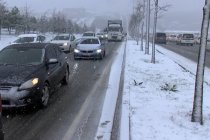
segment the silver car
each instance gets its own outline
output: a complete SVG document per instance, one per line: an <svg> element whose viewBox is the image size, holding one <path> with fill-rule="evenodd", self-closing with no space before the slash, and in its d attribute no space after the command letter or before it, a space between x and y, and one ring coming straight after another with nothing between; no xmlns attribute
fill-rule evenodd
<svg viewBox="0 0 210 140"><path fill-rule="evenodd" d="M82 39L77 45L74 49L74 59L85 58L102 59L104 58L106 53L105 49L105 45L104 44L100 42L99 38L95 37L88 37L90 38L85 37L87 38L82 38Z"/></svg>
<svg viewBox="0 0 210 140"><path fill-rule="evenodd" d="M54 43L59 45L62 50L62 51L66 52L70 52L72 48L72 43L75 39L75 36L71 34L60 34L56 36L55 35L54 39L51 40L51 43Z"/></svg>

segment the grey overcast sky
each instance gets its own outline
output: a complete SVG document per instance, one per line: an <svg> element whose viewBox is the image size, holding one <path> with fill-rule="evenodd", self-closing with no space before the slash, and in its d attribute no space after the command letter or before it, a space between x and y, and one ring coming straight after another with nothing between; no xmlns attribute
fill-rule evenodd
<svg viewBox="0 0 210 140"><path fill-rule="evenodd" d="M34 13L39 13L54 9L61 10L65 8L84 8L93 12L98 13L104 13L109 12L107 13L113 12L125 15L127 13L131 12L133 6L137 0L5 0L7 3L9 7L17 6L18 7L23 7L27 4ZM202 14L202 8L204 5L205 0L159 0L160 5L164 5L167 4L171 5L171 6L168 11L169 12L164 13L163 17L160 20L165 23L169 21L168 26L171 24L173 24L169 27L172 28L179 26L184 26L181 28L186 28L198 30L200 27L201 20ZM162 24L162 28L166 25ZM186 24L185 26L182 24Z"/></svg>
<svg viewBox="0 0 210 140"><path fill-rule="evenodd" d="M28 4L30 8L34 11L42 11L40 12L46 11L50 9L57 9L61 10L64 8L81 8L79 7L85 8L96 11L107 11L105 10L114 11L118 11L122 12L122 11L126 12L130 9L132 9L133 1L138 1L136 0L6 0L9 6L15 6L22 7L26 5L26 3ZM169 4L173 6L170 9L170 11L174 12L178 11L189 12L195 11L200 12L203 6L204 2L204 0L159 0L160 4Z"/></svg>

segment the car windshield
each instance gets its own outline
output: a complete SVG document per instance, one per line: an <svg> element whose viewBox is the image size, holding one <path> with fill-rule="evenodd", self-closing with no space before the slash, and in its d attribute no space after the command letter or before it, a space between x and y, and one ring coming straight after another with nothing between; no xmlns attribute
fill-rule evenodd
<svg viewBox="0 0 210 140"><path fill-rule="evenodd" d="M34 42L35 38L36 37L22 37L18 38L15 42L16 43L29 43Z"/></svg>
<svg viewBox="0 0 210 140"><path fill-rule="evenodd" d="M83 36L94 36L94 33L84 33Z"/></svg>
<svg viewBox="0 0 210 140"><path fill-rule="evenodd" d="M0 64L9 64L26 65L38 65L42 63L44 58L44 49L38 48L25 48L19 47L21 48L9 48L3 49L0 53Z"/></svg>
<svg viewBox="0 0 210 140"><path fill-rule="evenodd" d="M114 27L109 27L108 30L111 31L120 32L121 30L121 28L119 27L112 26Z"/></svg>
<svg viewBox="0 0 210 140"><path fill-rule="evenodd" d="M69 40L70 37L68 36L57 36L52 40Z"/></svg>
<svg viewBox="0 0 210 140"><path fill-rule="evenodd" d="M99 44L99 43L98 39L88 39L81 41L80 45L81 44Z"/></svg>

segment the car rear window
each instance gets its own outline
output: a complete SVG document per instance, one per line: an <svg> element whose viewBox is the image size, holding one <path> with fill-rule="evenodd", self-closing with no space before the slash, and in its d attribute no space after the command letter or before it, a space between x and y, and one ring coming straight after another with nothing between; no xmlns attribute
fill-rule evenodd
<svg viewBox="0 0 210 140"><path fill-rule="evenodd" d="M42 63L44 59L44 49L38 48L25 48L19 47L21 48L7 48L0 51L0 64L18 64L22 65L27 64L37 65Z"/></svg>
<svg viewBox="0 0 210 140"><path fill-rule="evenodd" d="M156 36L159 37L166 37L166 34L164 33L157 33Z"/></svg>
<svg viewBox="0 0 210 140"><path fill-rule="evenodd" d="M183 34L183 38L194 38L194 35L192 34Z"/></svg>

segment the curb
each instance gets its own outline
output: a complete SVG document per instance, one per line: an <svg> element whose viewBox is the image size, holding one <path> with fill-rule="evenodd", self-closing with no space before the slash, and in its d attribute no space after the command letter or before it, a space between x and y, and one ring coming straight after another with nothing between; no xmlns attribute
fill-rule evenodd
<svg viewBox="0 0 210 140"><path fill-rule="evenodd" d="M120 132L119 130L120 135L118 136L120 136L119 140L130 140L130 113L130 89L125 89L123 86L122 104L121 102L122 108L121 114L120 125ZM126 54L125 52L124 63L124 67L125 69L126 61ZM125 49L126 52L127 47L127 43Z"/></svg>
<svg viewBox="0 0 210 140"><path fill-rule="evenodd" d="M102 111L102 114L99 123L95 138L95 140L110 140L111 138L112 129L115 112L117 101L120 85L120 81L123 65L123 58L125 51L125 44L124 42L118 50L118 54L115 59L112 66L110 73L108 85L108 89L107 89L104 103Z"/></svg>

